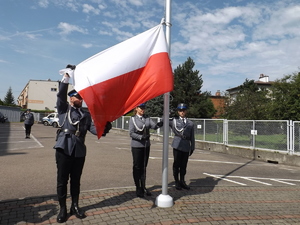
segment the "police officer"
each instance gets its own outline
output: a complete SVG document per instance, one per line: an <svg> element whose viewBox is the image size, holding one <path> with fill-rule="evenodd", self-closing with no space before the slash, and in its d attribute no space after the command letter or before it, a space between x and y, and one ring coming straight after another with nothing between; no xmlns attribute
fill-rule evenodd
<svg viewBox="0 0 300 225"><path fill-rule="evenodd" d="M60 207L60 211L57 217L57 223L64 223L67 219L67 210L66 206L67 188L67 184L70 176L70 192L72 201L71 205L70 214L75 216L81 219L86 217L85 213L79 208L78 203L80 191L80 181L86 154L85 137L88 129L93 135L97 135L96 129L92 121L90 114L81 109L83 100L81 96L74 90L70 91L68 94L70 101L70 105L67 101L67 93L69 81L69 74L65 73L59 85L59 91L57 95L57 109L59 118L60 128L57 134L57 141L54 147L56 150L57 178L57 194ZM75 66L68 65L67 68L75 69ZM107 128L105 132L109 132Z"/></svg>
<svg viewBox="0 0 300 225"><path fill-rule="evenodd" d="M25 130L25 139L30 139L31 129L34 123L34 116L32 112L31 114L31 109L27 109L23 114L24 118L25 118L24 122Z"/></svg>
<svg viewBox="0 0 300 225"><path fill-rule="evenodd" d="M151 195L150 191L146 189L146 184L145 186L146 178L146 169L148 162L150 150L150 136L149 129L157 129L163 125L163 122L158 122L156 125L151 118L145 115L145 110L146 104L142 103L136 107L134 111L135 115L130 118L129 125L129 129L130 137L132 138L131 142L131 146L133 161L133 177L136 188L136 193L137 197L144 197L144 193L148 196Z"/></svg>
<svg viewBox="0 0 300 225"><path fill-rule="evenodd" d="M177 108L178 117L175 117L170 120L169 125L175 135L172 143L174 160L173 165L173 174L175 181L175 188L178 190L185 189L189 190L190 188L185 181L186 170L189 156L191 156L195 148L194 126L193 122L186 118L187 110L188 108L186 104L180 103ZM178 175L180 177L180 181L179 179Z"/></svg>

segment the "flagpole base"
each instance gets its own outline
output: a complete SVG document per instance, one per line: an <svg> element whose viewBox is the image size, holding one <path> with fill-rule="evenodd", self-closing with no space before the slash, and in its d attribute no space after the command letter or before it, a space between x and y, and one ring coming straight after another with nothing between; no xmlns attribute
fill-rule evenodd
<svg viewBox="0 0 300 225"><path fill-rule="evenodd" d="M173 205L173 198L171 196L167 195L160 194L156 199L156 200L155 204L159 207L165 208L172 207Z"/></svg>

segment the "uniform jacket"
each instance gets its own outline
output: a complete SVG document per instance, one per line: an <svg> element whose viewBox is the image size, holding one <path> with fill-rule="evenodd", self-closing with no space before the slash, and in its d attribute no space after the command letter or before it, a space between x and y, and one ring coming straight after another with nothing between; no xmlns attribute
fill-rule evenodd
<svg viewBox="0 0 300 225"><path fill-rule="evenodd" d="M129 125L129 129L130 137L132 138L131 143L131 147L136 147L134 148L142 147L146 147L150 146L150 142L149 138L148 140L142 139L143 135L149 135L149 129L158 129L157 123L156 125L151 118L147 116L143 116L143 120L142 121L138 115L137 115L130 117Z"/></svg>
<svg viewBox="0 0 300 225"><path fill-rule="evenodd" d="M184 126L182 119L179 117L174 117L176 118L172 118L169 122L169 125L175 135L172 143L172 147L176 149L181 151L186 152L194 151L195 147L194 125L193 122L186 118L186 122Z"/></svg>
<svg viewBox="0 0 300 225"><path fill-rule="evenodd" d="M25 112L24 114L25 120L24 119L24 124L29 125L33 125L34 123L34 118L33 113L29 112L30 113Z"/></svg>
<svg viewBox="0 0 300 225"><path fill-rule="evenodd" d="M57 141L54 147L55 149L59 148L64 150L64 153L68 155L72 155L73 151L75 151L75 157L82 157L86 156L85 137L88 129L93 135L97 135L96 129L93 123L91 118L90 113L84 111L80 109L82 116L75 108L70 106L67 101L67 97L68 83L60 83L59 87L59 91L57 95L57 108L59 119L59 124L61 127L57 136ZM80 122L76 125L70 124L75 122L78 121ZM78 129L79 133L78 135L74 135Z"/></svg>

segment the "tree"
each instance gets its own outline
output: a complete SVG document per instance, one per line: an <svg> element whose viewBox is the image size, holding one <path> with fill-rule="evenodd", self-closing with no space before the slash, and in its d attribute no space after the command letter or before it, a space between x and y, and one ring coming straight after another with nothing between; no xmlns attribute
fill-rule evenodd
<svg viewBox="0 0 300 225"><path fill-rule="evenodd" d="M186 103L189 107L188 116L192 118L210 118L214 115L215 111L213 104L209 98L210 94L211 93L207 92L201 93L201 89L203 84L202 75L199 75L199 70L192 70L195 64L193 60L188 56L187 61L177 67L174 71L174 89L171 93L172 99L171 97L170 105L171 111L175 110L179 103Z"/></svg>
<svg viewBox="0 0 300 225"><path fill-rule="evenodd" d="M164 98L163 96L165 95L161 95L157 97L152 99L147 102L146 114L151 117L162 117L163 115Z"/></svg>
<svg viewBox="0 0 300 225"><path fill-rule="evenodd" d="M239 90L236 99L232 99L228 96L225 106L223 118L224 117L228 119L240 120L244 119L245 120L257 120L268 119L268 114L269 116L268 110L269 102L272 100L268 97L269 91L266 89L261 89L255 84L254 80L250 80L246 79L244 83L238 87Z"/></svg>
<svg viewBox="0 0 300 225"><path fill-rule="evenodd" d="M13 96L11 87L9 87L9 88L4 99L3 104L9 106L15 106L15 101L14 96Z"/></svg>
<svg viewBox="0 0 300 225"><path fill-rule="evenodd" d="M270 96L272 100L269 105L269 119L280 120L293 120L298 121L300 117L300 72L296 72L292 74L284 76L283 78L275 81L272 86Z"/></svg>

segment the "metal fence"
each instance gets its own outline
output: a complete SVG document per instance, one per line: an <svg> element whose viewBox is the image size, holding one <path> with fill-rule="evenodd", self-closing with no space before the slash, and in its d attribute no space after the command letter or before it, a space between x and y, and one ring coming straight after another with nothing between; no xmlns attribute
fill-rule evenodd
<svg viewBox="0 0 300 225"><path fill-rule="evenodd" d="M196 140L200 141L218 143L230 146L244 147L254 149L262 149L272 151L277 151L300 155L300 121L280 120L237 120L215 119L193 119L189 119L194 122L195 136ZM22 112L18 109L2 106L1 105L0 110L4 115L8 117L8 122L20 122ZM129 130L129 124L130 116L123 116L112 122L113 127L118 129ZM42 121L40 120L49 113L34 113L35 121ZM163 129L156 130L151 130L151 133L159 135L163 135ZM155 122L159 122L161 118L154 117L151 119ZM171 138L174 135L170 129L169 134Z"/></svg>
<svg viewBox="0 0 300 225"><path fill-rule="evenodd" d="M195 136L196 140L200 141L218 143L230 146L244 147L254 149L260 149L272 151L285 152L289 154L300 154L300 121L280 120L237 120L215 119L193 119L189 119L194 122ZM116 120L112 123L113 127L125 130L129 130L129 124L130 116L123 116ZM155 134L162 135L163 133L163 129L150 131ZM156 122L160 121L160 118L153 117L152 120ZM171 137L174 135L170 129L169 136Z"/></svg>

